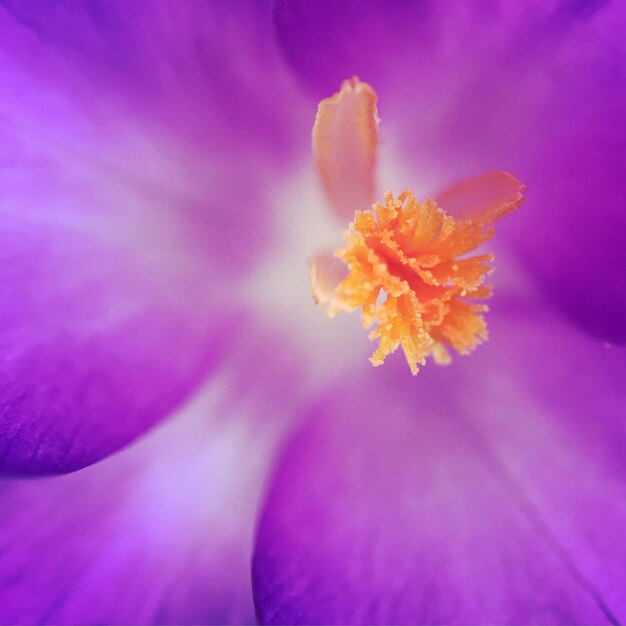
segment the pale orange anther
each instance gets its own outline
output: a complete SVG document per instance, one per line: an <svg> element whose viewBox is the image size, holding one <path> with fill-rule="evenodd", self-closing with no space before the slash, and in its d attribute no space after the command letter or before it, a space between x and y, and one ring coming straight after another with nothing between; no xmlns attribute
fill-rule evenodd
<svg viewBox="0 0 626 626"><path fill-rule="evenodd" d="M321 182L330 204L341 220L349 220L356 209L364 209L370 207L375 198L375 175L378 140L378 129L377 96L373 89L355 77L343 82L340 91L320 102L312 134L312 146Z"/></svg>
<svg viewBox="0 0 626 626"><path fill-rule="evenodd" d="M506 171L495 171L473 177L456 183L439 192L435 197L438 204L445 207L446 211L457 219L471 218L476 221L487 222L493 222L504 217L516 209L524 199L526 186L512 174Z"/></svg>

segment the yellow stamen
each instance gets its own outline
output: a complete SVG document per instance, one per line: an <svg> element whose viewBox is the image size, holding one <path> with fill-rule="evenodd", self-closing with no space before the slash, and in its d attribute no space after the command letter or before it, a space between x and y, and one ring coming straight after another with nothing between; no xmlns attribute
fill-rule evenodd
<svg viewBox="0 0 626 626"><path fill-rule="evenodd" d="M347 246L337 251L335 255L346 263L349 274L335 288L329 303L328 314L361 308L364 327L376 326L369 336L380 343L370 359L375 366L381 365L385 357L401 347L412 373L416 374L428 355L432 355L436 362L444 364L451 361L447 346L464 355L488 338L483 314L488 306L474 302L491 296L491 288L483 284L487 275L492 272L493 254L464 256L494 236L493 224L470 219L459 221L448 215L432 199L419 203L411 191L404 191L396 199L390 191L385 196L385 203L375 203L371 210L357 211L346 235Z"/></svg>
<svg viewBox="0 0 626 626"><path fill-rule="evenodd" d="M335 253L335 259L326 252L313 256L308 265L314 301L320 306L328 305L328 315L361 308L365 327L375 326L369 337L379 344L370 360L376 366L382 364L386 356L401 347L413 375L430 354L439 365L451 362L449 347L465 355L488 337L483 315L488 306L475 301L491 297L491 287L482 284L492 269L493 254L466 256L494 235L493 223L517 209L523 200L526 188L511 172L495 171L458 182L440 192L435 200L418 201L410 191L404 191L397 198L388 192L383 203L373 205L371 210L357 211L346 235L347 246ZM313 130L313 151L323 188L336 214L346 220L357 209L369 206L374 196L379 122L376 93L371 86L355 77L342 83L340 91L320 102ZM440 206L458 217L452 218Z"/></svg>

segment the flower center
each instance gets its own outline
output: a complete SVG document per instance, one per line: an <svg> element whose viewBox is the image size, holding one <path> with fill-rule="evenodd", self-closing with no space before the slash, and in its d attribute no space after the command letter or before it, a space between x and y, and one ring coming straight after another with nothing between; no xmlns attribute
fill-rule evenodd
<svg viewBox="0 0 626 626"><path fill-rule="evenodd" d="M473 301L491 296L491 288L482 284L492 270L493 255L489 254L460 258L493 236L494 230L492 225L471 220L457 221L448 215L431 200L420 203L410 191L404 191L396 199L391 192L386 194L384 204L376 203L371 210L357 211L346 235L347 246L336 252L336 256L346 263L349 275L336 286L328 310L328 315L361 308L364 327L376 326L369 336L380 343L370 360L376 366L381 365L386 357L401 346L412 373L417 374L419 364L424 365L426 356L431 355L439 364L451 361L446 345L465 355L487 338L487 328L482 316L488 306Z"/></svg>
<svg viewBox="0 0 626 626"><path fill-rule="evenodd" d="M369 336L379 344L370 360L375 366L382 365L386 356L401 347L413 375L430 355L440 364L450 363L449 347L465 355L488 338L483 314L489 307L476 301L491 297L491 287L482 284L492 270L493 254L468 255L494 235L493 223L514 211L524 199L525 186L509 172L495 171L456 183L438 195L436 200L418 202L412 192L404 191L396 197L388 191L382 203L374 203L371 209L356 212L345 237L347 245L332 255L323 253L312 259L309 266L314 300L318 305L328 304L328 314L332 317L339 311L361 309L364 327L375 326ZM373 194L379 121L376 94L370 86L355 77L343 82L339 92L320 102L313 130L313 150L322 184L331 205L338 216L352 215L352 209L369 205ZM461 217L451 217L437 203Z"/></svg>

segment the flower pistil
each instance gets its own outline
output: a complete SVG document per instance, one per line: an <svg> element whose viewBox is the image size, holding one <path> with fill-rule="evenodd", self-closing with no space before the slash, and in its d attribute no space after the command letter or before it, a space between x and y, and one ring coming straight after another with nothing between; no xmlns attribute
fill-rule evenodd
<svg viewBox="0 0 626 626"><path fill-rule="evenodd" d="M327 255L319 255L310 262L310 273L314 298L319 305L328 305L327 312L331 317L340 311L362 310L362 320L366 329L375 326L369 336L379 344L370 360L374 366L381 365L387 356L401 347L413 375L430 355L439 364L450 363L449 347L465 355L489 337L483 314L489 309L482 301L491 296L492 287L483 283L493 269L494 254L469 255L494 235L493 222L516 209L523 200L525 186L509 172L493 172L456 184L441 194L440 198L455 209L455 216L450 215L433 198L420 202L411 191L406 190L397 195L387 191L382 202L375 202L370 209L357 210L345 236L346 245L335 252L334 259ZM359 135L359 125L363 123L362 106L360 116L351 119L341 111L342 94L352 99L351 107L361 91L371 102L371 120L365 120L369 129L377 128L378 118L371 88L363 89L357 78L346 82L332 100L342 124L353 124L353 128L340 128L341 136ZM366 183L370 184L372 173L367 171ZM344 265L342 270L337 265L340 260Z"/></svg>

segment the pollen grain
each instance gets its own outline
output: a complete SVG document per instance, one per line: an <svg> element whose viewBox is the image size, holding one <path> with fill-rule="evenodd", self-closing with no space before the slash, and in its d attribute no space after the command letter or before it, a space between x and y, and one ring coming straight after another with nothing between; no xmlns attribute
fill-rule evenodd
<svg viewBox="0 0 626 626"><path fill-rule="evenodd" d="M401 347L412 374L417 374L419 365L424 365L429 354L437 363L445 364L451 361L448 347L464 355L488 338L487 327L482 315L489 307L476 301L488 298L492 289L484 284L485 277L492 272L493 254L467 255L494 235L493 224L469 219L455 220L432 200L418 202L412 192L404 191L396 197L390 191L385 195L384 203L375 203L370 210L358 211L345 235L346 246L335 253L347 266L347 276L337 284L329 301L328 314L333 317L338 311L350 311L361 308L363 325L367 328L374 326L369 338L378 341L378 346L370 359L374 366L381 365L386 357Z"/></svg>

